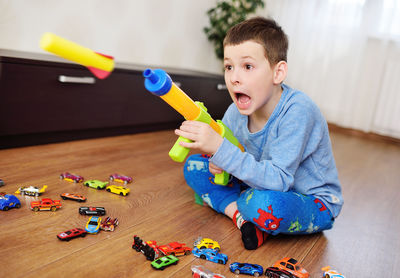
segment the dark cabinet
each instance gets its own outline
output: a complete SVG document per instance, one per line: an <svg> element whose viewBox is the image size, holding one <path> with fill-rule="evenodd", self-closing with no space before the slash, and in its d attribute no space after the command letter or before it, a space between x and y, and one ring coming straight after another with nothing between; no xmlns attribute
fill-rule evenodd
<svg viewBox="0 0 400 278"><path fill-rule="evenodd" d="M146 91L143 84L142 71L146 68L124 64L118 65L110 76L103 80L96 79L89 71L78 65L49 60L47 56L42 55L46 60L35 57L31 58L28 54L21 55L17 52L5 52L0 50L0 148L5 148L71 140L166 129L176 127L184 118L159 98ZM199 100L204 102L212 116L216 119L220 119L231 101L226 89L217 89L224 84L222 75L214 75L201 73L176 71L172 69L166 71L171 75L174 82L194 100Z"/></svg>

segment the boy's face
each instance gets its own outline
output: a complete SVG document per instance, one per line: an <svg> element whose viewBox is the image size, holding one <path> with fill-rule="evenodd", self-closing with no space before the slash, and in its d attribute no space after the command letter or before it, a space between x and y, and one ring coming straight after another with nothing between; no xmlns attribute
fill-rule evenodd
<svg viewBox="0 0 400 278"><path fill-rule="evenodd" d="M254 41L246 41L237 45L227 45L224 49L224 57L225 79L226 84L231 97L242 115L246 115L250 116L254 113L260 112L268 110L268 105L275 92L275 85L279 85L274 78L274 71L265 55L264 49L262 45Z"/></svg>

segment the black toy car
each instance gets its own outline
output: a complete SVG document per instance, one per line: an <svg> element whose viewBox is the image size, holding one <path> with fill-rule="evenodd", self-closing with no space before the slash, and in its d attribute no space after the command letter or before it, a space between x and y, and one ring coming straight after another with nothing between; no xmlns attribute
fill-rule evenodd
<svg viewBox="0 0 400 278"><path fill-rule="evenodd" d="M284 270L280 269L276 267L268 267L265 272L266 277L273 278L296 278L298 277L294 276L290 273Z"/></svg>
<svg viewBox="0 0 400 278"><path fill-rule="evenodd" d="M80 207L79 209L79 213L83 215L105 215L106 213L106 211L104 207Z"/></svg>

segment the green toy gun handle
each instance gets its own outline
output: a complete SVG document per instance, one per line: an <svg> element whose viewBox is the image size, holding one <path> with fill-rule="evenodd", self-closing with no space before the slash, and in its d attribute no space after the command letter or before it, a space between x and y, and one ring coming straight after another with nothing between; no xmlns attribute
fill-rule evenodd
<svg viewBox="0 0 400 278"><path fill-rule="evenodd" d="M229 181L230 175L230 174L224 171L223 172L219 174L215 174L214 182L217 184L222 185L227 185Z"/></svg>
<svg viewBox="0 0 400 278"><path fill-rule="evenodd" d="M181 136L179 136L179 137L169 152L169 155L173 161L178 162L183 162L188 154L190 150L191 149L181 146L179 143L183 141L184 142L193 142L189 139L185 138Z"/></svg>

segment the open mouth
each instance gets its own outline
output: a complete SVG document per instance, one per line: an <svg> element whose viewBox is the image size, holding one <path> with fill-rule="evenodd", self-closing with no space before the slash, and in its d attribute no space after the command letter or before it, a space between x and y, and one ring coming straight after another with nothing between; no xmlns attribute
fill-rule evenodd
<svg viewBox="0 0 400 278"><path fill-rule="evenodd" d="M251 103L251 97L243 93L235 93L236 100L238 108L241 109L245 109L249 107Z"/></svg>

